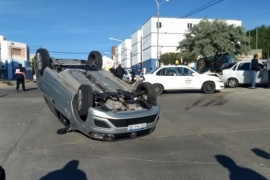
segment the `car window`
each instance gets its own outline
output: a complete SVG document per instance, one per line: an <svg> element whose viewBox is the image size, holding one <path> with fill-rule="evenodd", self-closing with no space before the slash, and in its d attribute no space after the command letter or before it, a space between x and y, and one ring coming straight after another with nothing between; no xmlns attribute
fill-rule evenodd
<svg viewBox="0 0 270 180"><path fill-rule="evenodd" d="M176 75L176 68L174 67L168 67L166 68L161 68L156 74L156 75L163 76L172 76Z"/></svg>
<svg viewBox="0 0 270 180"><path fill-rule="evenodd" d="M232 68L232 70L236 70L237 64L235 64Z"/></svg>
<svg viewBox="0 0 270 180"><path fill-rule="evenodd" d="M240 71L240 70L249 71L250 69L250 62L246 62L248 63L240 63L238 66L237 70Z"/></svg>
<svg viewBox="0 0 270 180"><path fill-rule="evenodd" d="M260 69L262 70L267 69L267 65L263 63L259 63Z"/></svg>
<svg viewBox="0 0 270 180"><path fill-rule="evenodd" d="M178 74L184 76L189 76L193 74L191 73L195 73L193 71L185 67L180 67L176 68L178 69Z"/></svg>

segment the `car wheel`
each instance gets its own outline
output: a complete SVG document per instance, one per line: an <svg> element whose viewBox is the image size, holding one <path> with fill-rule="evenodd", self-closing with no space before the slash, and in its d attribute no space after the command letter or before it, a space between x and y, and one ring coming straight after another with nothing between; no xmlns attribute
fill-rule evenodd
<svg viewBox="0 0 270 180"><path fill-rule="evenodd" d="M236 88L239 84L238 80L234 78L232 78L228 80L228 87L232 88Z"/></svg>
<svg viewBox="0 0 270 180"><path fill-rule="evenodd" d="M215 91L215 83L213 82L205 82L202 89L204 93L208 94L216 92Z"/></svg>
<svg viewBox="0 0 270 180"><path fill-rule="evenodd" d="M163 86L160 84L156 84L152 85L154 86L155 93L158 95L161 95L164 90Z"/></svg>
<svg viewBox="0 0 270 180"><path fill-rule="evenodd" d="M91 86L90 85L82 84L79 88L77 94L77 99L76 108L80 117L83 119L87 117L89 108L93 105L93 91Z"/></svg>
<svg viewBox="0 0 270 180"><path fill-rule="evenodd" d="M40 48L40 49L37 50L36 55L36 61L35 65L36 69L40 75L42 75L45 68L47 67L51 67L51 62L49 54L47 50L45 49Z"/></svg>
<svg viewBox="0 0 270 180"><path fill-rule="evenodd" d="M99 69L101 69L103 64L103 61L101 53L97 51L92 51L89 53L88 60L88 65L90 66L94 66L98 68Z"/></svg>
<svg viewBox="0 0 270 180"><path fill-rule="evenodd" d="M151 83L145 82L141 82L141 83L137 85L135 92L135 94L137 94L139 98L147 102L149 104L147 105L152 105L156 103L156 93L154 87Z"/></svg>

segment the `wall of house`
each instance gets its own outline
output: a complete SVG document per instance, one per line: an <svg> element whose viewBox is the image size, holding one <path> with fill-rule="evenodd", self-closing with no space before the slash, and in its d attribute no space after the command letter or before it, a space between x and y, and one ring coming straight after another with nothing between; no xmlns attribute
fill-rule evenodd
<svg viewBox="0 0 270 180"><path fill-rule="evenodd" d="M22 64L26 69L30 71L31 70L31 66L29 58L29 49L27 45L28 44L17 42L5 40L4 36L0 35L0 65L1 63L0 70L1 78L8 79L14 79L14 72L18 64ZM27 71L27 78L31 78L29 74Z"/></svg>

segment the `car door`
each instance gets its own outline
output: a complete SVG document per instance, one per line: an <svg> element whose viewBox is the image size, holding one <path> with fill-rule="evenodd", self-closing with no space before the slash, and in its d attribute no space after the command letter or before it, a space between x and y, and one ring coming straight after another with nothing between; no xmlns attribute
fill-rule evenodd
<svg viewBox="0 0 270 180"><path fill-rule="evenodd" d="M157 83L162 84L165 90L175 90L180 89L183 80L177 75L177 71L176 67L162 67L156 74L156 76L154 82Z"/></svg>
<svg viewBox="0 0 270 180"><path fill-rule="evenodd" d="M256 83L260 83L263 84L268 83L268 72L266 67L267 66L261 63L259 63L260 67L260 71L258 73L257 80L256 78Z"/></svg>
<svg viewBox="0 0 270 180"><path fill-rule="evenodd" d="M181 82L181 84L179 85L181 89L197 89L196 86L198 86L198 82L199 80L195 74L197 73L191 69L187 67L178 67L177 69L179 82Z"/></svg>
<svg viewBox="0 0 270 180"><path fill-rule="evenodd" d="M250 75L250 67L251 63L249 62L240 62L237 67L235 73L235 78L236 76L240 84L249 84L251 82Z"/></svg>

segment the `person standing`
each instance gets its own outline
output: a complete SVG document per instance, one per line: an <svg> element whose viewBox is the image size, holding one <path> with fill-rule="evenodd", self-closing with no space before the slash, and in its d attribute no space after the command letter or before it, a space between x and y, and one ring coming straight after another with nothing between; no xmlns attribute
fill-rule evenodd
<svg viewBox="0 0 270 180"><path fill-rule="evenodd" d="M19 88L20 84L22 84L22 88L24 92L25 90L25 81L26 77L25 74L25 70L22 66L22 63L21 65L20 63L18 68L16 68L15 72L16 84L16 88L17 92L19 92Z"/></svg>
<svg viewBox="0 0 270 180"><path fill-rule="evenodd" d="M119 64L117 68L115 70L115 76L122 80L124 74L124 70L121 66L121 64Z"/></svg>
<svg viewBox="0 0 270 180"><path fill-rule="evenodd" d="M268 75L268 88L270 88L270 59L269 56L266 62Z"/></svg>
<svg viewBox="0 0 270 180"><path fill-rule="evenodd" d="M259 70L258 54L255 54L252 60L251 61L251 73L250 71L251 77L251 89L255 89L256 88L256 84L257 74Z"/></svg>
<svg viewBox="0 0 270 180"><path fill-rule="evenodd" d="M135 81L135 71L134 67L131 67L131 83L134 83Z"/></svg>
<svg viewBox="0 0 270 180"><path fill-rule="evenodd" d="M135 69L136 82L137 81L141 80L140 79L140 76L142 72L141 62L140 64L139 62Z"/></svg>

